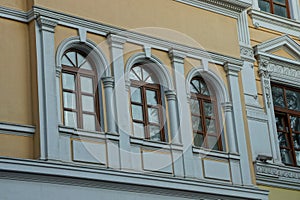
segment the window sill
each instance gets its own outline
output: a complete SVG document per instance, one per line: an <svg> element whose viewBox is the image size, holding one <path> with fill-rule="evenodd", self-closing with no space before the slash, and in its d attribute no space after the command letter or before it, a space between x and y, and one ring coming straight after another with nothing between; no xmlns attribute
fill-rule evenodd
<svg viewBox="0 0 300 200"><path fill-rule="evenodd" d="M300 190L300 168L294 167L277 165L268 163L257 162L255 164L257 183L261 185L263 185L277 187L296 190Z"/></svg>
<svg viewBox="0 0 300 200"><path fill-rule="evenodd" d="M81 129L77 129L72 127L62 126L64 125L59 125L59 131L60 133L69 134L81 137L86 137L100 139L104 139L119 140L119 135L116 133L103 132L95 131L89 131Z"/></svg>
<svg viewBox="0 0 300 200"><path fill-rule="evenodd" d="M170 144L166 142L153 141L144 139L143 138L139 138L131 136L130 140L131 144L135 144L147 147L158 148L163 149L167 149L172 150L170 149L178 150L182 151L183 150L183 146L180 144Z"/></svg>
<svg viewBox="0 0 300 200"><path fill-rule="evenodd" d="M193 146L193 153L196 153L201 155L202 156L219 157L217 158L232 159L239 160L240 158L241 157L237 154L231 154L227 152L213 150L200 147Z"/></svg>
<svg viewBox="0 0 300 200"><path fill-rule="evenodd" d="M253 25L257 28L261 27L281 32L285 34L293 35L298 37L300 34L300 22L287 18L268 13L267 12L250 9L247 13L251 16L253 23Z"/></svg>

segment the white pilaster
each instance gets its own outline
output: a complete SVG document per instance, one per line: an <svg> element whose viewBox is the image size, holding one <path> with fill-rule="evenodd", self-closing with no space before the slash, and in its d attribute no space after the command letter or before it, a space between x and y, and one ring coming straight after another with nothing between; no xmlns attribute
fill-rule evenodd
<svg viewBox="0 0 300 200"><path fill-rule="evenodd" d="M229 83L231 99L233 107L233 115L234 127L236 131L236 135L238 147L237 149L241 156L240 158L242 178L242 184L245 185L252 185L251 174L250 169L250 165L248 153L246 135L245 131L244 118L242 110L241 98L239 80L239 74L238 74L241 70L242 67L240 66L229 63L225 63L225 70L227 73L228 83Z"/></svg>
<svg viewBox="0 0 300 200"><path fill-rule="evenodd" d="M111 34L108 37L108 41L110 45L112 65L112 70L115 81L114 95L114 99L116 107L116 118L115 118L118 131L120 135L120 153L121 169L131 169L132 167L130 148L131 123L130 120L129 99L128 92L126 88L124 69L123 45L126 41L126 38Z"/></svg>
<svg viewBox="0 0 300 200"><path fill-rule="evenodd" d="M102 80L104 89L105 97L106 115L107 132L113 133L117 133L116 132L115 115L113 93L114 81L112 77L103 77Z"/></svg>
<svg viewBox="0 0 300 200"><path fill-rule="evenodd" d="M275 163L281 163L281 159L280 150L278 144L279 144L277 136L277 131L276 124L273 119L275 117L273 101L272 100L271 83L270 78L270 74L268 70L268 66L269 64L270 58L262 56L258 56L259 68L259 73L261 80L262 87L264 100L266 109L266 113L268 118L268 124L270 141L272 153L272 156Z"/></svg>
<svg viewBox="0 0 300 200"><path fill-rule="evenodd" d="M38 90L39 123L40 143L40 159L47 160L59 160L59 146L58 117L58 111L56 87L56 76L55 55L55 51L54 30L58 22L56 20L42 16L37 17L36 31L37 59L37 68Z"/></svg>
<svg viewBox="0 0 300 200"><path fill-rule="evenodd" d="M193 132L191 123L191 119L190 108L186 91L186 82L184 74L184 60L186 56L184 52L181 52L173 49L168 53L172 61L173 73L174 80L175 84L175 90L177 94L177 102L179 121L179 126L178 128L181 135L182 142L184 151L183 154L183 158L185 173L185 177L194 177L193 154L192 150L193 138Z"/></svg>

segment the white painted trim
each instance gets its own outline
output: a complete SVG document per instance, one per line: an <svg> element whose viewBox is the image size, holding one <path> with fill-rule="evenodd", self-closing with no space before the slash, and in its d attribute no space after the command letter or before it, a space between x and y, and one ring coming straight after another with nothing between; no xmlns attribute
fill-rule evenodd
<svg viewBox="0 0 300 200"><path fill-rule="evenodd" d="M222 79L213 71L209 69L207 70L206 70L200 66L199 67L191 69L188 73L186 79L186 83L185 87L186 87L187 96L190 97L191 93L190 92L190 83L192 79L193 78L197 76L201 76L206 82L207 80L209 84L207 85L211 85L211 88L208 89L216 90L215 92L218 97L217 98L219 103L223 103L228 102L230 101L229 96L229 94Z"/></svg>
<svg viewBox="0 0 300 200"><path fill-rule="evenodd" d="M267 163L262 163L260 162L255 164L257 184L262 185L274 187L285 188L285 189L298 190L300 191L300 169L298 168L285 166L281 166Z"/></svg>
<svg viewBox="0 0 300 200"><path fill-rule="evenodd" d="M253 21L254 26L257 28L262 27L273 30L278 31L282 33L292 35L298 37L299 37L300 33L300 25L299 21L297 21L279 16L271 14L266 12L260 11L253 9L249 9L248 13L251 17Z"/></svg>
<svg viewBox="0 0 300 200"><path fill-rule="evenodd" d="M70 127L63 126L59 126L59 130L60 134L66 134L72 136L70 137L75 137L77 136L81 138L85 138L104 139L119 140L119 135L115 133L106 132L88 131L81 129L77 129Z"/></svg>
<svg viewBox="0 0 300 200"><path fill-rule="evenodd" d="M0 134L8 134L24 136L32 136L34 135L36 130L35 126L26 125L16 124L8 123L4 122L0 122Z"/></svg>
<svg viewBox="0 0 300 200"><path fill-rule="evenodd" d="M18 10L5 7L1 6L0 7L0 18L4 18L21 22L28 23L30 19L31 20L33 20L29 18L29 12L26 12Z"/></svg>
<svg viewBox="0 0 300 200"><path fill-rule="evenodd" d="M59 45L56 52L56 62L57 70L60 72L62 66L61 65L62 56L63 56L65 51L69 49L74 48L82 51L87 54L89 58L91 58L92 62L94 62L97 68L98 76L98 77L100 81L101 77L105 77L110 76L110 66L108 61L105 56L105 55L101 49L97 46L97 44L92 41L88 39L83 43L78 35L77 37L72 37L64 39Z"/></svg>
<svg viewBox="0 0 300 200"><path fill-rule="evenodd" d="M141 62L153 63L157 66L150 69L150 70L154 72L155 76L157 76L159 82L163 87L165 91L172 90L174 90L173 80L172 79L170 73L165 66L162 61L161 61L156 57L153 55L152 55L149 57L147 57L146 53L136 53L128 59L128 60L125 67L125 80L128 85L130 83L129 74L131 69L134 64Z"/></svg>
<svg viewBox="0 0 300 200"><path fill-rule="evenodd" d="M210 194L217 195L221 197L230 197L240 199L250 199L255 200L260 199L264 200L268 199L268 191L256 188L257 187L237 187L233 185L224 183L204 181L204 180L199 181L191 179L185 179L173 177L161 176L156 176L151 174L132 172L127 171L122 173L122 171L90 166L85 166L68 163L61 163L47 162L32 160L26 160L6 158L0 157L0 170L13 173L20 173L28 175L37 175L41 176L45 175L49 177L62 177L76 179L83 179L97 181L101 181L130 185L138 185L148 187L154 187L164 189L180 190L182 192L195 192L200 195L199 191L205 191L206 194ZM35 181L40 182L43 180L41 179L35 179Z"/></svg>
<svg viewBox="0 0 300 200"><path fill-rule="evenodd" d="M232 0L175 0L175 1L193 6L199 8L203 9L220 14L234 18L238 18L239 13L248 8L251 6L251 2L247 2L239 0L234 1Z"/></svg>
<svg viewBox="0 0 300 200"><path fill-rule="evenodd" d="M219 158L226 159L231 159L240 160L240 155L236 154L231 154L226 152L218 151L213 150L200 147L197 147L193 146L193 153L196 153L201 155L201 157L204 156Z"/></svg>
<svg viewBox="0 0 300 200"><path fill-rule="evenodd" d="M170 150L172 149L176 150L183 151L183 149L182 145L174 144L170 144L165 142L161 142L148 140L141 138L139 138L131 136L130 139L130 143L132 144L139 145L144 147L148 147L156 149L166 149Z"/></svg>

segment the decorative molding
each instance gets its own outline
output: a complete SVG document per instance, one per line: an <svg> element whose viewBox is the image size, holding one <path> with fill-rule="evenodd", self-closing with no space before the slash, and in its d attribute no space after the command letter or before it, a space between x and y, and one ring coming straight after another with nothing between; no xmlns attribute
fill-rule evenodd
<svg viewBox="0 0 300 200"><path fill-rule="evenodd" d="M179 64L184 64L184 60L187 56L188 55L184 52L179 51L174 49L170 49L172 50L169 50L169 58L173 61L171 62L181 63Z"/></svg>
<svg viewBox="0 0 300 200"><path fill-rule="evenodd" d="M1 176L4 172L22 174L22 177L27 177L29 181L58 183L58 181L64 178L72 178L72 183L75 184L74 179L98 181L96 185L103 185L98 183L99 181L108 183L121 184L122 187L137 185L145 187L152 187L148 190L153 192L153 185L158 189L168 190L172 190L172 195L188 192L186 197L190 198L193 193L198 197L203 193L198 191L205 191L206 195L211 194L225 199L250 199L254 200L261 199L267 199L268 191L256 188L257 187L236 187L235 185L208 181L197 181L193 179L185 179L168 176L156 176L152 174L133 172L127 171L123 172L118 170L106 169L102 167L86 166L79 165L75 163L68 163L46 162L35 160L27 160L6 158L0 157L0 164ZM48 176L44 179L40 178L42 176ZM11 179L8 175L5 179ZM113 186L108 189L114 188ZM31 179L35 176L35 179ZM178 193L178 188L180 188Z"/></svg>
<svg viewBox="0 0 300 200"><path fill-rule="evenodd" d="M8 134L24 136L33 136L34 132L35 134L36 128L34 126L26 125L15 124L3 122L0 122L0 134Z"/></svg>
<svg viewBox="0 0 300 200"><path fill-rule="evenodd" d="M94 139L100 139L104 140L105 139L109 139L118 141L119 139L119 135L116 133L106 132L88 131L80 129L77 129L69 127L63 126L59 126L59 130L60 134L66 134L71 136L72 137L76 137Z"/></svg>
<svg viewBox="0 0 300 200"><path fill-rule="evenodd" d="M176 99L176 92L172 90L167 90L169 91L165 91L165 94L168 101L172 101L171 100L175 101Z"/></svg>
<svg viewBox="0 0 300 200"><path fill-rule="evenodd" d="M42 31L43 30L47 31L49 32L53 32L54 34L54 30L55 28L58 24L58 20L43 16L38 16L37 19L37 21Z"/></svg>
<svg viewBox="0 0 300 200"><path fill-rule="evenodd" d="M85 43L87 38L86 34L87 36L87 30L84 28L79 28L78 31L80 39L80 43L81 42Z"/></svg>
<svg viewBox="0 0 300 200"><path fill-rule="evenodd" d="M262 185L279 187L283 188L296 190L300 190L300 169L295 168L291 167L274 165L275 164L261 163L259 162L255 164L257 183Z"/></svg>
<svg viewBox="0 0 300 200"><path fill-rule="evenodd" d="M241 58L242 58L248 61L253 62L255 61L254 56L254 51L252 47L250 46L248 46L240 45L240 52Z"/></svg>
<svg viewBox="0 0 300 200"><path fill-rule="evenodd" d="M111 46L112 47L117 47L115 48L123 49L123 46L126 42L127 41L126 37L119 36L114 34L110 34L107 36L107 40L108 42Z"/></svg>
<svg viewBox="0 0 300 200"><path fill-rule="evenodd" d="M32 20L31 15L30 16L31 12L29 11L30 12L26 12L9 8L0 6L0 17L3 18L14 20L21 22L27 23Z"/></svg>
<svg viewBox="0 0 300 200"><path fill-rule="evenodd" d="M102 78L103 86L104 88L109 87L113 88L114 86L114 81L113 77L104 77Z"/></svg>
<svg viewBox="0 0 300 200"><path fill-rule="evenodd" d="M246 1L236 0L175 0L175 1L187 4L195 7L200 8L230 17L237 18L239 13L248 8L251 6L251 1L245 2Z"/></svg>
<svg viewBox="0 0 300 200"><path fill-rule="evenodd" d="M284 35L261 43L254 47L256 55L261 54L259 55L266 54L280 60L292 62L297 62L295 63L300 64L299 62L300 60L300 45L296 42L288 35ZM296 60L297 61L282 57L272 54L272 52L277 50L281 48L283 48L295 57Z"/></svg>
<svg viewBox="0 0 300 200"><path fill-rule="evenodd" d="M271 14L266 12L260 11L253 9L249 9L248 13L252 19L253 23L256 28L258 28L262 27L277 31L298 37L300 36L300 22L283 17Z"/></svg>
<svg viewBox="0 0 300 200"><path fill-rule="evenodd" d="M228 75L238 76L238 73L241 71L242 67L241 65L236 65L228 62L226 63L225 64L224 69Z"/></svg>

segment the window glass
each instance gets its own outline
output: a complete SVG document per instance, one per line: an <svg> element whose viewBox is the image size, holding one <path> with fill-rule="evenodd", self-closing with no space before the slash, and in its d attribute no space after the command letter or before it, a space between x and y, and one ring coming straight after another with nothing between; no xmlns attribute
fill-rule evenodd
<svg viewBox="0 0 300 200"><path fill-rule="evenodd" d="M286 17L290 17L289 11L289 7L288 0L258 0L259 8L263 11L271 13L279 16Z"/></svg>
<svg viewBox="0 0 300 200"><path fill-rule="evenodd" d="M64 104L64 106L65 108L76 109L76 97L75 93L65 92L63 92Z"/></svg>
<svg viewBox="0 0 300 200"><path fill-rule="evenodd" d="M282 162L287 165L299 166L300 137L300 113L299 108L300 90L294 88L290 88L286 86L272 84L272 91L275 114L276 125L277 129L278 143L280 149Z"/></svg>
<svg viewBox="0 0 300 200"><path fill-rule="evenodd" d="M66 89L71 90L75 90L75 76L72 74L63 73L62 75L63 81L63 88Z"/></svg>
<svg viewBox="0 0 300 200"><path fill-rule="evenodd" d="M131 83L130 91L131 97L131 111L133 126L133 131L134 136L150 140L157 141L167 141L164 135L164 131L162 117L162 103L160 95L160 86L157 82L157 79L154 75L149 69L150 64L145 64L141 63L134 66L131 70L129 76Z"/></svg>
<svg viewBox="0 0 300 200"><path fill-rule="evenodd" d="M204 80L200 77L197 77L192 80L190 84L191 94L190 106L191 112L192 125L194 136L194 145L199 147L203 147L216 150L222 150L222 146L220 136L220 132L216 122L217 116L215 115L216 101L215 96L210 94L208 87Z"/></svg>
<svg viewBox="0 0 300 200"><path fill-rule="evenodd" d="M98 104L98 100L97 93L98 92L94 93L94 86L97 85L94 80L97 80L97 74L92 65L86 58L84 54L74 50L72 50L65 53L62 58L62 92L63 96L64 124L67 126L89 130L93 131L97 130L99 112L96 108ZM84 69L86 70L79 70Z"/></svg>

